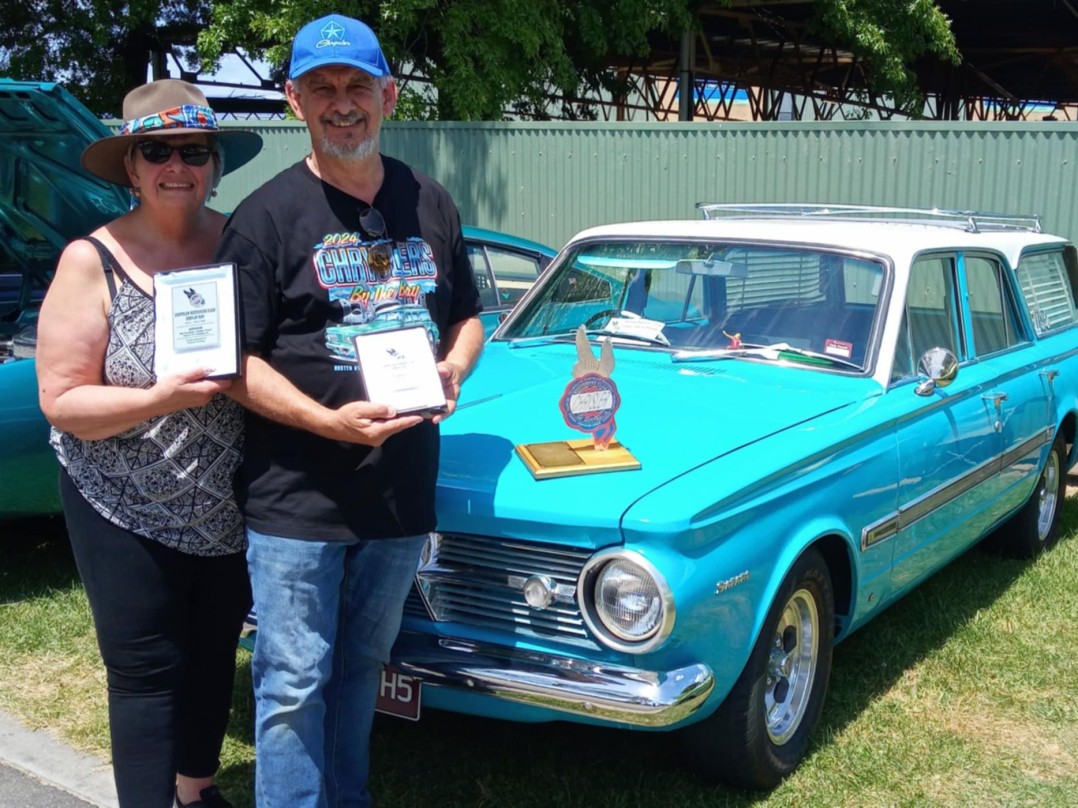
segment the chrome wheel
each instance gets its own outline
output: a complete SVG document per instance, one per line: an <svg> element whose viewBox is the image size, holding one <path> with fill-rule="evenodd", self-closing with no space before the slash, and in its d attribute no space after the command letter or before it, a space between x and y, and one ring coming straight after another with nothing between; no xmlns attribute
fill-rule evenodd
<svg viewBox="0 0 1078 808"><path fill-rule="evenodd" d="M1038 484L1037 536L1039 541L1043 543L1048 539L1057 513L1061 471L1059 454L1054 451L1050 451L1045 466Z"/></svg>
<svg viewBox="0 0 1078 808"><path fill-rule="evenodd" d="M813 729L819 721L829 681L835 625L835 600L829 567L819 549L809 548L797 559L777 589L740 676L714 714L679 731L686 760L706 778L744 788L771 789L796 769L807 753Z"/></svg>
<svg viewBox="0 0 1078 808"><path fill-rule="evenodd" d="M768 659L764 697L767 734L775 745L782 745L795 733L805 714L818 665L819 647L819 619L815 599L807 589L798 589L790 598L776 627Z"/></svg>
<svg viewBox="0 0 1078 808"><path fill-rule="evenodd" d="M1056 436L1044 464L1025 504L992 535L985 542L986 547L996 550L1009 557L1031 559L1050 549L1058 539L1065 489L1068 455L1066 440L1061 431Z"/></svg>

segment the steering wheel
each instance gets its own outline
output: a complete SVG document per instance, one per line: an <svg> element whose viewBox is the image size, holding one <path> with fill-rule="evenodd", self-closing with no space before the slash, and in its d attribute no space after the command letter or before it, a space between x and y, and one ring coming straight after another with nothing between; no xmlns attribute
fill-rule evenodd
<svg viewBox="0 0 1078 808"><path fill-rule="evenodd" d="M605 309L597 312L587 318L584 322L585 329L589 329L600 320L604 318L609 318L613 316L619 316L623 313L617 309Z"/></svg>

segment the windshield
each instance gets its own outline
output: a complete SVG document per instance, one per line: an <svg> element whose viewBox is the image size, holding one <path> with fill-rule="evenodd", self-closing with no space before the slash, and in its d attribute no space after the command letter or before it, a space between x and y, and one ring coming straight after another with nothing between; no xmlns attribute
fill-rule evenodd
<svg viewBox="0 0 1078 808"><path fill-rule="evenodd" d="M737 357L805 362L849 371L864 369L886 274L881 262L833 252L799 248L717 243L618 241L583 243L557 264L536 294L503 328L498 338L520 341L573 335L581 324L594 336L607 335L624 342L671 350L679 360Z"/></svg>

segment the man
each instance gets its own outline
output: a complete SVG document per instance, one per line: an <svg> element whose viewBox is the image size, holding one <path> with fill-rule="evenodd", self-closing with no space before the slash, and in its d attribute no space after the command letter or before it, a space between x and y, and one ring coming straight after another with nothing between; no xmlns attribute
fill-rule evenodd
<svg viewBox="0 0 1078 808"><path fill-rule="evenodd" d="M438 457L438 422L453 411L461 383L478 358L483 339L479 299L463 244L458 213L446 189L403 163L379 154L379 127L394 108L398 92L375 34L364 23L334 13L304 26L295 37L285 96L294 112L309 127L311 154L266 183L237 208L227 227L216 259L238 264L244 327L244 375L236 395L249 409L245 460L238 475L237 494L247 520L248 562L259 626L252 667L256 701L256 800L259 807L366 806L369 739L381 669L399 629L402 609L427 534L435 528L434 491ZM437 350L437 366L449 407L433 418L399 414L384 403L367 401L350 342L353 335L415 321L419 313Z"/></svg>

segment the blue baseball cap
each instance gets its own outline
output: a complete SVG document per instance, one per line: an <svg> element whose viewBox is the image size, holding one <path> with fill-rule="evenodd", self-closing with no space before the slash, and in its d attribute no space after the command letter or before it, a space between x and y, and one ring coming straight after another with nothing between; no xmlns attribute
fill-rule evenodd
<svg viewBox="0 0 1078 808"><path fill-rule="evenodd" d="M299 30L294 39L288 78L294 80L312 70L330 65L344 65L357 68L375 77L390 75L390 69L376 36L370 27L358 20L338 14L331 14L309 23Z"/></svg>

